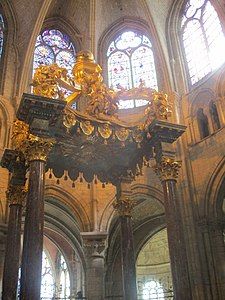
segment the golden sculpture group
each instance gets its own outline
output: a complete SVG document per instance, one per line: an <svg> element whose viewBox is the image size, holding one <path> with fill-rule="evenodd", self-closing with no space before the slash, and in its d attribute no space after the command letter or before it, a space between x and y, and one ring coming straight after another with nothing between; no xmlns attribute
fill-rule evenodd
<svg viewBox="0 0 225 300"><path fill-rule="evenodd" d="M88 116L98 120L108 121L111 123L127 127L131 127L139 125L144 125L139 123L135 124L126 124L117 118L119 100L138 99L143 99L149 101L145 110L145 125L147 125L155 118L167 120L171 113L171 109L167 95L147 87L145 87L144 82L141 81L140 86L129 90L127 90L121 87L116 91L110 88L103 82L102 69L95 61L92 53L88 51L80 51L77 55L77 59L72 71L72 76L68 74L67 70L55 64L47 66L42 65L37 68L35 72L32 84L33 86L33 93L37 95L49 98L56 98L67 101L69 107L70 106L81 98L79 96L85 96L87 103L85 111L82 113L77 111L76 113L85 118ZM66 91L71 91L69 96Z"/></svg>
<svg viewBox="0 0 225 300"><path fill-rule="evenodd" d="M55 64L47 66L41 65L36 69L32 83L33 91L35 95L67 102L66 106L63 113L63 124L69 133L76 123L76 130L81 132L87 136L100 136L106 145L109 139L118 141L124 147L126 142L136 142L139 148L144 136L144 132L148 132L148 126L156 119L166 121L171 114L171 107L166 94L156 91L144 86L144 82L141 82L140 86L127 91L121 87L116 91L110 88L104 83L101 68L94 60L93 54L88 51L82 51L77 54L75 65L72 70L72 75L69 75L67 70ZM17 120L14 125L12 138L13 144L13 148L18 151L22 152L27 161L31 161L37 159L45 161L49 152L56 141L54 139L44 138L31 134L29 130L29 125L21 121ZM119 119L118 114L118 106L119 100L127 100L130 99L142 99L147 100L144 116L142 115L140 120L135 123L129 123ZM167 175L166 177L172 177L176 178L180 165L175 163L173 158L171 161L163 161L162 166L158 164L156 170L159 175L170 165L175 172ZM83 97L85 100L85 109L79 111L71 106ZM70 150L64 147L62 151L66 155L71 155Z"/></svg>

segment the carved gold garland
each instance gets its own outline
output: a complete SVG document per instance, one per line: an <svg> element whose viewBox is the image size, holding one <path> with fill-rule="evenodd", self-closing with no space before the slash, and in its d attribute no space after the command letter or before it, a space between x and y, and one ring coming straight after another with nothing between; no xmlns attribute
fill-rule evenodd
<svg viewBox="0 0 225 300"><path fill-rule="evenodd" d="M24 157L29 161L37 160L46 161L47 159L48 154L52 147L54 143L54 139L44 138L39 137L29 133L29 126L23 122L18 120L14 122L12 137L12 142L14 149L18 151L23 153Z"/></svg>
<svg viewBox="0 0 225 300"><path fill-rule="evenodd" d="M156 173L159 177L161 181L170 180L175 180L178 178L179 170L181 167L181 162L179 162L171 158L166 157L162 157L161 161L157 163L157 164L154 168Z"/></svg>

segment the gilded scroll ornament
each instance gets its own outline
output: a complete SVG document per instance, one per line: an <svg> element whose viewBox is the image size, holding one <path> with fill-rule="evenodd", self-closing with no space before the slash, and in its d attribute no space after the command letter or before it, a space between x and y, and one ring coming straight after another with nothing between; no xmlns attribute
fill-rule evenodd
<svg viewBox="0 0 225 300"><path fill-rule="evenodd" d="M76 124L76 120L75 115L69 112L66 112L63 117L63 124L67 129L68 127L68 129L72 127Z"/></svg>
<svg viewBox="0 0 225 300"><path fill-rule="evenodd" d="M93 132L95 127L93 126L89 120L81 122L80 123L80 127L84 134L87 135L91 135Z"/></svg>
<svg viewBox="0 0 225 300"><path fill-rule="evenodd" d="M98 131L102 138L103 137L104 139L108 139L112 134L112 129L109 124L106 123L98 126Z"/></svg>
<svg viewBox="0 0 225 300"><path fill-rule="evenodd" d="M115 131L115 134L119 141L123 142L126 141L129 135L129 130L123 127L120 128Z"/></svg>
<svg viewBox="0 0 225 300"><path fill-rule="evenodd" d="M161 181L170 180L177 180L179 172L179 170L181 167L181 162L177 161L174 160L174 159L166 157L162 157L161 161L157 163L155 167L154 168L156 173L159 177Z"/></svg>
<svg viewBox="0 0 225 300"><path fill-rule="evenodd" d="M14 149L18 151L18 152L22 152L27 161L39 160L46 161L47 157L48 154L52 147L54 143L54 139L44 138L39 137L29 133L29 126L25 123L21 121L18 120L14 122L12 137L12 142Z"/></svg>
<svg viewBox="0 0 225 300"><path fill-rule="evenodd" d="M116 211L117 211L120 216L131 216L131 214L132 210L135 205L135 203L128 198L130 197L121 197L120 199L116 199L113 203L113 206Z"/></svg>
<svg viewBox="0 0 225 300"><path fill-rule="evenodd" d="M133 139L134 139L136 143L140 144L143 140L143 131L141 131L138 127L136 130L135 128L132 132Z"/></svg>
<svg viewBox="0 0 225 300"><path fill-rule="evenodd" d="M168 95L161 92L158 92L154 91L153 94L153 98L152 100L147 107L145 111L145 114L149 117L150 123L154 117L160 120L167 120L171 115L171 106L168 100Z"/></svg>
<svg viewBox="0 0 225 300"><path fill-rule="evenodd" d="M14 149L18 149L20 148L22 143L28 138L29 134L29 125L22 121L18 120L16 120L13 125L12 132L12 145Z"/></svg>
<svg viewBox="0 0 225 300"><path fill-rule="evenodd" d="M27 187L18 185L14 185L10 184L7 191L6 192L6 197L10 205L24 205L26 200L27 194Z"/></svg>
<svg viewBox="0 0 225 300"><path fill-rule="evenodd" d="M65 91L64 91L59 87L58 80L63 78L66 82L68 79L67 70L64 68L59 67L55 62L55 64L44 66L46 65L40 65L35 71L32 84L33 88L33 94L41 96L51 98L57 98L63 100L65 97Z"/></svg>

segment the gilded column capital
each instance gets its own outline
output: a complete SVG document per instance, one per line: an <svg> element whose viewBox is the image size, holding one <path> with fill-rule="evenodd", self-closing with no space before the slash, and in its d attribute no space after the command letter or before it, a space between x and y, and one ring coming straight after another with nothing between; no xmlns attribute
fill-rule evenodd
<svg viewBox="0 0 225 300"><path fill-rule="evenodd" d="M26 158L29 162L32 161L37 160L46 161L47 159L47 157L54 143L54 140L52 139L48 139L42 138L32 135L30 135L28 140L24 142L24 144L22 148L21 149L24 154Z"/></svg>
<svg viewBox="0 0 225 300"><path fill-rule="evenodd" d="M23 206L25 204L27 193L27 188L25 186L17 185L11 185L8 188L7 192L6 190L6 196L10 206L13 205L19 205Z"/></svg>
<svg viewBox="0 0 225 300"><path fill-rule="evenodd" d="M117 211L120 216L131 216L131 213L133 208L135 204L134 201L130 200L130 198L125 196L118 199L114 200L113 205L114 209Z"/></svg>
<svg viewBox="0 0 225 300"><path fill-rule="evenodd" d="M55 141L54 139L47 138L43 138L29 133L29 126L25 123L21 121L17 120L14 124L13 128L13 132L12 136L13 146L17 151L22 152L24 156L29 162L32 161L37 160L46 161L49 153Z"/></svg>
<svg viewBox="0 0 225 300"><path fill-rule="evenodd" d="M162 157L162 159L158 162L154 168L156 173L159 177L161 181L170 180L177 180L179 172L179 170L181 167L181 163L180 161L176 161L175 159L167 157Z"/></svg>

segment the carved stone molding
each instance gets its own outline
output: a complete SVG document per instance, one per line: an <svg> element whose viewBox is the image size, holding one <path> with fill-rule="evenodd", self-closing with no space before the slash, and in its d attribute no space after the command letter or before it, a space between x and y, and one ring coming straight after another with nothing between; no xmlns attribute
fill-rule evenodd
<svg viewBox="0 0 225 300"><path fill-rule="evenodd" d="M167 157L162 157L161 161L157 162L156 167L155 165L154 169L156 173L159 177L161 181L170 180L177 180L179 172L179 170L181 167L181 162L175 160L175 159Z"/></svg>
<svg viewBox="0 0 225 300"><path fill-rule="evenodd" d="M6 196L10 206L13 205L19 205L23 206L25 203L27 195L27 188L25 186L15 185L10 185L7 191L6 192Z"/></svg>
<svg viewBox="0 0 225 300"><path fill-rule="evenodd" d="M85 254L87 258L100 257L104 257L105 251L107 247L107 233L105 232L82 232L81 235L83 239L83 249Z"/></svg>

